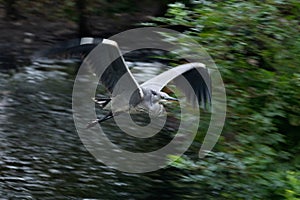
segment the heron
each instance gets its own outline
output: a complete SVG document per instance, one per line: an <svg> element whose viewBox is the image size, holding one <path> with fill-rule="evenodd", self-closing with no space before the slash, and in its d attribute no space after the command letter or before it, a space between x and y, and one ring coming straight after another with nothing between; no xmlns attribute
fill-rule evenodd
<svg viewBox="0 0 300 200"><path fill-rule="evenodd" d="M109 39L82 38L80 39L72 40L49 51L47 53L60 52L64 51L72 54L79 51L90 54L83 60L83 65L87 65L92 69L94 73L100 75L100 82L108 91L111 95L107 98L93 98L94 102L102 108L109 111L104 117L98 118L87 124L86 128L90 128L98 124L110 119L123 112L137 113L144 112L148 113L151 118L153 118L165 115L164 102L177 102L178 99L168 94L162 90L171 82L185 95L187 100L193 107L197 104L206 109L208 108L211 102L211 83L209 71L205 65L197 62L178 65L164 72L141 84L137 82L126 63L117 42ZM96 47L98 47L97 53L101 52L101 55L90 56ZM113 112L111 109L112 104L117 107ZM182 79L183 77L189 85L183 84ZM122 78L122 85L117 82Z"/></svg>
<svg viewBox="0 0 300 200"><path fill-rule="evenodd" d="M165 92L163 92L164 87L171 82L183 92L193 107L197 103L206 108L211 101L210 77L208 70L204 64L200 63L189 63L180 65L170 69L141 84L138 84L128 67L122 55L117 42L104 38L100 44L99 51L104 56L92 56L86 58L86 62L90 67L94 69L97 74L101 74L100 81L112 95L108 98L94 98L94 100L101 108L110 109L111 104L109 105L110 102L117 102L113 104L118 108L113 112L111 111L103 117L88 123L87 128L90 128L97 124L112 118L122 112L134 112L132 113L145 112L152 118L158 117L166 114L165 111L163 102L168 101L178 101L178 99L169 95ZM186 79L191 87L190 88L181 81L182 76ZM109 66L105 66L105 59L113 60ZM124 84L120 84L116 87L117 82L122 78ZM83 44L87 45L87 38ZM133 95L128 96L129 92Z"/></svg>

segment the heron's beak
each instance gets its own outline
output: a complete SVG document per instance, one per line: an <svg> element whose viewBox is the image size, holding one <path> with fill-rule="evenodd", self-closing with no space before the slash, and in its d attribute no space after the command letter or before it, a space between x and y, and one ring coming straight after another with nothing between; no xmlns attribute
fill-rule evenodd
<svg viewBox="0 0 300 200"><path fill-rule="evenodd" d="M174 98L170 96L168 97L166 97L165 100L170 101L177 101L175 102L180 101L176 98Z"/></svg>
<svg viewBox="0 0 300 200"><path fill-rule="evenodd" d="M172 97L166 93L162 92L161 93L161 97L160 102L175 102L173 101L177 102L180 101L176 98Z"/></svg>

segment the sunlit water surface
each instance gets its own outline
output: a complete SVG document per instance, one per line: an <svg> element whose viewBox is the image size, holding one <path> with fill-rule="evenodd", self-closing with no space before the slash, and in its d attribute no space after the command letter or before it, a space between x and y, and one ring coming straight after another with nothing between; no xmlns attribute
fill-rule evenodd
<svg viewBox="0 0 300 200"><path fill-rule="evenodd" d="M173 176L174 172L169 168L145 174L137 174L123 173L110 168L98 161L86 150L79 137L74 126L71 107L72 101L71 95L75 76L75 66L71 64L65 65L42 64L29 66L9 75L5 72L0 72L0 198L23 199L180 199L184 193L176 183L178 176ZM152 148L148 143L137 145L128 138L115 131L111 123L107 121L106 126L111 139L127 148L135 147L137 151L146 151ZM145 63L131 63L132 66L138 65L133 70L138 81L144 81L159 73L162 69L162 65ZM154 142L159 146L164 144L170 140L170 134L166 134Z"/></svg>

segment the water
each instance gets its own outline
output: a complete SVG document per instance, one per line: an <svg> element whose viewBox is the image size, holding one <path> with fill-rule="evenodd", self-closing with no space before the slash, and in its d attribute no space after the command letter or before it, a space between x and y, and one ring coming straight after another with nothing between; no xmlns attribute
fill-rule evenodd
<svg viewBox="0 0 300 200"><path fill-rule="evenodd" d="M54 64L27 66L12 75L0 71L0 198L9 199L164 199L178 199L185 193L175 185L179 177L173 173L171 169L163 169L152 173L140 174L123 173L110 168L99 162L85 149L76 132L72 116L71 105L72 101L71 96L75 74L74 65L68 64L63 66ZM158 73L162 69L145 64L144 70L139 67L134 69L135 75L139 81L146 80ZM125 145L130 144L129 139L124 137ZM145 151L145 146L138 146L141 151ZM161 138L155 142L161 146ZM169 136L164 136L168 142ZM113 129L110 130L113 136ZM118 136L115 140L120 139Z"/></svg>

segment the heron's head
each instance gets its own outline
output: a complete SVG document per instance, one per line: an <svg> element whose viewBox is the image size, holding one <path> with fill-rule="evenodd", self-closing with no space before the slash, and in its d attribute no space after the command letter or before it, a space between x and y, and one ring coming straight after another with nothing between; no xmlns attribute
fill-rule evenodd
<svg viewBox="0 0 300 200"><path fill-rule="evenodd" d="M158 102L171 101L177 101L179 100L175 98L168 95L167 93L163 92L157 92L152 90L151 93L152 91L152 102L154 103Z"/></svg>

